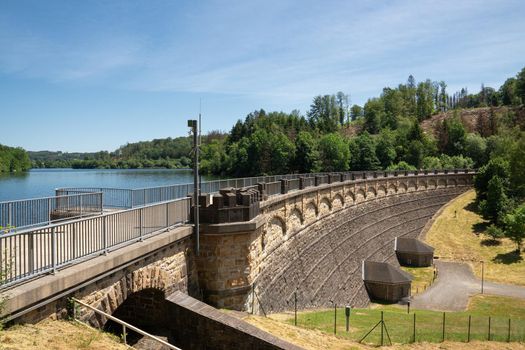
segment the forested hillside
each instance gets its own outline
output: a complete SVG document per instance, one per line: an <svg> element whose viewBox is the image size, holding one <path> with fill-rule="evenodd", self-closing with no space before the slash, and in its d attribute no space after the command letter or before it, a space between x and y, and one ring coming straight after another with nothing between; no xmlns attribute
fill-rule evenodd
<svg viewBox="0 0 525 350"><path fill-rule="evenodd" d="M362 106L348 104L349 97L343 93L315 97L305 116L296 111L290 113L255 111L236 123L226 138L212 140L203 145L202 172L230 176L250 176L254 175L301 172L388 169L444 168L469 168L482 166L490 159L504 152L510 152L514 144L523 137L524 115L522 104L525 100L525 68L515 77L511 77L498 89L481 85L478 93L469 93L466 88L453 93L448 92L446 83L427 80L418 83L412 75L408 77L407 82L392 88L385 88L379 97L371 98Z"/></svg>
<svg viewBox="0 0 525 350"><path fill-rule="evenodd" d="M112 152L102 151L94 153L75 153L43 151L35 152L29 152L32 162L33 168L142 168L150 168L154 167L165 168L179 168L188 167L190 164L189 154L191 149L191 140L187 137L159 139L134 143L129 143Z"/></svg>
<svg viewBox="0 0 525 350"><path fill-rule="evenodd" d="M28 170L31 166L31 162L28 155L26 151L21 148L16 148L5 146L0 144L0 173L17 172L24 171Z"/></svg>

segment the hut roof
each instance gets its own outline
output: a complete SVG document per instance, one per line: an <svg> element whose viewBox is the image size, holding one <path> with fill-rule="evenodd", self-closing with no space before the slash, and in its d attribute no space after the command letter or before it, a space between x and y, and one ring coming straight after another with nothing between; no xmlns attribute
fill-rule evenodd
<svg viewBox="0 0 525 350"><path fill-rule="evenodd" d="M434 248L427 244L417 239L413 238L408 238L396 237L396 251L406 253L434 253Z"/></svg>
<svg viewBox="0 0 525 350"><path fill-rule="evenodd" d="M363 280L368 282L372 282L393 283L393 284L410 282L412 280L412 276L408 273L391 264L385 262L363 261Z"/></svg>

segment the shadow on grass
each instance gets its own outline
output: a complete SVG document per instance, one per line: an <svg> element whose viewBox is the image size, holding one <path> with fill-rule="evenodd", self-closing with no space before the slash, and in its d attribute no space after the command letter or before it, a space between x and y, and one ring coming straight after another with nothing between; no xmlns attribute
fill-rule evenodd
<svg viewBox="0 0 525 350"><path fill-rule="evenodd" d="M472 201L464 207L465 210L470 211L474 213L479 214L478 209L478 207L476 201Z"/></svg>
<svg viewBox="0 0 525 350"><path fill-rule="evenodd" d="M492 260L492 261L496 263L509 264L517 263L523 261L523 258L518 250L514 250L507 253L501 253L496 255Z"/></svg>
<svg viewBox="0 0 525 350"><path fill-rule="evenodd" d="M488 238L490 239L485 239L480 242L482 246L497 246L501 245L501 241L500 240L492 239Z"/></svg>
<svg viewBox="0 0 525 350"><path fill-rule="evenodd" d="M475 234L479 235L480 233L484 233L487 229L489 227L489 223L487 222L480 222L472 225L472 228Z"/></svg>

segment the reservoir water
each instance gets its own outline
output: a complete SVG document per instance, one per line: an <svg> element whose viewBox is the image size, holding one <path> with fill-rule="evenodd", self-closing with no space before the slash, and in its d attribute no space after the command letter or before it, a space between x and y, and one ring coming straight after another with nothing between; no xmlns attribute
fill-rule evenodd
<svg viewBox="0 0 525 350"><path fill-rule="evenodd" d="M24 173L0 175L0 201L40 197L53 196L55 187L100 187L123 188L140 188L193 182L193 174L191 169L34 169ZM212 179L203 177L202 181Z"/></svg>

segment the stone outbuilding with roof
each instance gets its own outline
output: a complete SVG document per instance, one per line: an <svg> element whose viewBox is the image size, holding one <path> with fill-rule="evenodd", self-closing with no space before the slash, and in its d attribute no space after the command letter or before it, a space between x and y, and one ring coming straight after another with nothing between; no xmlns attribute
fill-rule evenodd
<svg viewBox="0 0 525 350"><path fill-rule="evenodd" d="M398 260L401 266L424 267L431 266L433 262L434 252L434 248L427 244L415 238L409 238L395 237L394 249Z"/></svg>
<svg viewBox="0 0 525 350"><path fill-rule="evenodd" d="M380 300L390 302L397 302L410 295L412 276L408 273L393 265L385 262L363 261L362 266L362 277L367 291L371 299L376 300Z"/></svg>

